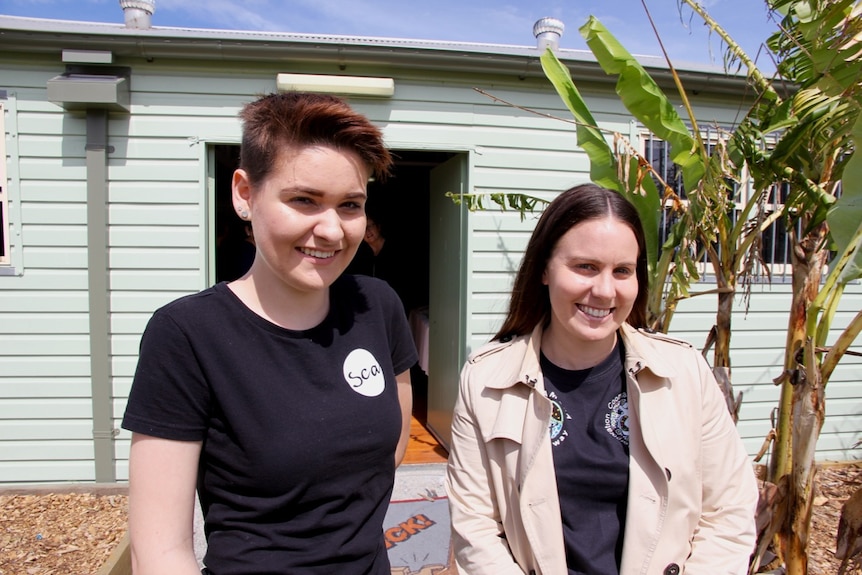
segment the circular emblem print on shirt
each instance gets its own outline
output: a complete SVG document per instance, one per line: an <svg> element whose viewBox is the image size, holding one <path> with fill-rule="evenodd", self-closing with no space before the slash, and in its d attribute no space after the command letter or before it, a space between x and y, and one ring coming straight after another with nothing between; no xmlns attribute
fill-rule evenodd
<svg viewBox="0 0 862 575"><path fill-rule="evenodd" d="M564 428L566 420L570 420L571 416L564 410L557 396L553 391L548 391L547 396L551 403L551 415L549 425L549 431L553 447L555 447L565 440L568 435L568 431Z"/></svg>
<svg viewBox="0 0 862 575"><path fill-rule="evenodd" d="M550 434L552 442L558 438L563 429L563 412L561 406L557 401L551 400L552 412L549 427Z"/></svg>
<svg viewBox="0 0 862 575"><path fill-rule="evenodd" d="M628 407L627 398L627 394L624 392L619 394L608 403L609 412L605 415L605 429L614 437L625 445L629 445Z"/></svg>
<svg viewBox="0 0 862 575"><path fill-rule="evenodd" d="M385 390L385 379L383 371L375 357L367 350L359 348L351 352L344 361L343 372L346 381L352 390L367 397L374 397L379 395Z"/></svg>

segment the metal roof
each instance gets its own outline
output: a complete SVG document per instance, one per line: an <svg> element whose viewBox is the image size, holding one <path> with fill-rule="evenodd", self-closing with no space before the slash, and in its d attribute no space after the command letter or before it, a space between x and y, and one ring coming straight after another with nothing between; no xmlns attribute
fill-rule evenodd
<svg viewBox="0 0 862 575"><path fill-rule="evenodd" d="M146 29L128 28L122 23L102 23L4 16L0 15L0 48L6 51L55 52L66 49L110 50L116 57L241 61L246 60L297 61L335 61L345 64L379 64L402 65L415 69L478 73L513 72L523 76L543 76L538 60L541 53L536 46L524 46L480 43L316 34L164 27L156 26ZM693 89L706 88L713 92L730 92L738 94L745 83L745 75L726 73L722 67L685 63L675 64L678 72L684 79L685 85ZM554 53L579 77L607 82L611 81L598 66L591 52L584 50L560 49ZM652 56L636 56L659 83L669 79L669 70L663 58Z"/></svg>

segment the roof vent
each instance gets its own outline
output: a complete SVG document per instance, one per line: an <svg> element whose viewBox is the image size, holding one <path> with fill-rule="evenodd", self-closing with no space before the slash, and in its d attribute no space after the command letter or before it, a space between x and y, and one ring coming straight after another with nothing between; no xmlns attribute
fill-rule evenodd
<svg viewBox="0 0 862 575"><path fill-rule="evenodd" d="M553 52L559 48L559 42L565 28L564 24L561 20L550 17L546 17L538 20L533 27L533 33L537 40L537 48L542 51L549 47Z"/></svg>
<svg viewBox="0 0 862 575"><path fill-rule="evenodd" d="M118 0L124 12L125 24L127 28L142 29L147 29L151 28L151 18L155 10L155 0Z"/></svg>

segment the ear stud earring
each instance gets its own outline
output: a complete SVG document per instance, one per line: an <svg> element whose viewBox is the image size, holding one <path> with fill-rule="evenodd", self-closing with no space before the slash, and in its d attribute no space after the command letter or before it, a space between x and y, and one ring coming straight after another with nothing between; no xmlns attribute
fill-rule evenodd
<svg viewBox="0 0 862 575"><path fill-rule="evenodd" d="M249 215L247 211L245 210L243 210L239 212L239 214L240 218L245 219L243 220L248 219Z"/></svg>

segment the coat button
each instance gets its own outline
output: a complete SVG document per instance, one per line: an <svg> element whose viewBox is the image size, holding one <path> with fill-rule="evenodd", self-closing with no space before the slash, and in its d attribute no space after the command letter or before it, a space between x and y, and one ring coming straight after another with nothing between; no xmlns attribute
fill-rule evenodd
<svg viewBox="0 0 862 575"><path fill-rule="evenodd" d="M674 563L670 563L664 570L663 574L666 575L679 575L680 571L680 569L678 565Z"/></svg>

